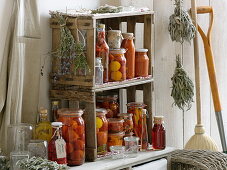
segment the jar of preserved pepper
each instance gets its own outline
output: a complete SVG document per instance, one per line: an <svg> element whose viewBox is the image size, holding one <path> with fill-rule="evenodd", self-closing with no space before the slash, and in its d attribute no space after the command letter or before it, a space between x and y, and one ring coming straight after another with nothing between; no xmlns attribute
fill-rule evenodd
<svg viewBox="0 0 227 170"><path fill-rule="evenodd" d="M105 109L100 108L96 109L96 125L97 141L97 154L102 155L107 153L107 146L108 130L108 122L106 118L107 111L106 110L106 109Z"/></svg>
<svg viewBox="0 0 227 170"><path fill-rule="evenodd" d="M138 102L132 102L127 104L127 112L132 114L133 116L133 129L136 136L140 138L142 134L142 126L143 114L143 110L146 106L145 104Z"/></svg>
<svg viewBox="0 0 227 170"><path fill-rule="evenodd" d="M109 147L112 146L122 146L123 144L123 140L125 133L124 132L121 132L117 133L109 133L108 136L108 149L109 151Z"/></svg>
<svg viewBox="0 0 227 170"><path fill-rule="evenodd" d="M107 114L106 117L109 118L117 117L117 115L119 112L119 106L118 99L118 95L99 95L101 96L97 96L97 107L101 108L105 108L107 110Z"/></svg>
<svg viewBox="0 0 227 170"><path fill-rule="evenodd" d="M122 48L120 49L114 49L110 50L109 61L109 71L110 81L121 81L126 80L126 59L124 55L126 51L126 50Z"/></svg>
<svg viewBox="0 0 227 170"><path fill-rule="evenodd" d="M118 114L118 117L124 120L124 123L123 124L125 133L128 134L131 132L133 132L133 119L132 118L133 114L127 113L122 113Z"/></svg>
<svg viewBox="0 0 227 170"><path fill-rule="evenodd" d="M68 165L80 165L84 163L85 159L85 126L83 118L81 117L83 113L83 111L79 109L80 110L74 109L70 109L66 110L66 108L60 115L59 113L59 117L58 121L62 122L64 124L62 130L62 135L66 142L67 154Z"/></svg>
<svg viewBox="0 0 227 170"><path fill-rule="evenodd" d="M138 77L146 77L148 76L149 66L149 57L147 55L148 49L136 49L135 60L135 76Z"/></svg>
<svg viewBox="0 0 227 170"><path fill-rule="evenodd" d="M154 149L165 149L166 145L166 133L164 125L164 119L163 121L164 117L162 116L155 116L154 119L154 125L152 129L152 145Z"/></svg>

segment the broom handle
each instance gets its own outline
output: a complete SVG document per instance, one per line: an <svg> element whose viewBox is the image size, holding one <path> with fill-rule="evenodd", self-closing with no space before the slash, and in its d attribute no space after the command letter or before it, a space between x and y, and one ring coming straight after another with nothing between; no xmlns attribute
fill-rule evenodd
<svg viewBox="0 0 227 170"><path fill-rule="evenodd" d="M197 15L196 0L192 0L191 3L191 11L192 19L194 22L195 27L196 25L196 31L194 41L194 59L195 75L196 99L197 117L197 124L202 124L201 119L201 104L200 87L200 71L199 66L200 68L199 59L199 53L198 38L198 34L197 29L198 31L197 20Z"/></svg>

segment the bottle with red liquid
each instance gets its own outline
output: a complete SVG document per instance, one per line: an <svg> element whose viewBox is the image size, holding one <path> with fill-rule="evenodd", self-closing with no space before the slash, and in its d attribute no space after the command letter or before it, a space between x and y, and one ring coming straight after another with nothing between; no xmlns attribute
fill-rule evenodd
<svg viewBox="0 0 227 170"><path fill-rule="evenodd" d="M52 137L48 145L48 159L52 161L56 161L59 164L67 164L66 151L66 143L64 139L62 138L61 127L63 126L62 122L52 122L52 124L51 124L54 130L53 136Z"/></svg>
<svg viewBox="0 0 227 170"><path fill-rule="evenodd" d="M145 151L147 150L149 145L148 140L147 124L147 120L146 122L147 116L148 116L147 111L146 109L142 109L142 120L141 124L142 122L141 135L140 139L141 145L141 151Z"/></svg>
<svg viewBox="0 0 227 170"><path fill-rule="evenodd" d="M154 116L154 125L152 131L152 144L153 148L158 150L165 149L166 145L166 133L164 125L164 117L162 116Z"/></svg>

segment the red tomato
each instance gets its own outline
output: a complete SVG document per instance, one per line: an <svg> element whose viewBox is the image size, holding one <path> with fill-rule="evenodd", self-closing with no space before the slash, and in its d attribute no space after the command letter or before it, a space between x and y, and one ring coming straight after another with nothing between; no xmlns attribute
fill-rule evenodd
<svg viewBox="0 0 227 170"><path fill-rule="evenodd" d="M72 153L74 150L74 145L71 143L66 143L67 151L67 153Z"/></svg>
<svg viewBox="0 0 227 170"><path fill-rule="evenodd" d="M107 140L108 134L107 132L98 132L97 135L97 142L98 146L100 146L106 144L107 144Z"/></svg>
<svg viewBox="0 0 227 170"><path fill-rule="evenodd" d="M112 110L111 109L107 109L106 119L107 118L113 118L114 114Z"/></svg>
<svg viewBox="0 0 227 170"><path fill-rule="evenodd" d="M74 144L74 149L77 150L84 150L85 146L85 145L84 141L80 140L77 140Z"/></svg>
<svg viewBox="0 0 227 170"><path fill-rule="evenodd" d="M85 133L85 129L84 126L78 126L76 130L77 135L81 136Z"/></svg>

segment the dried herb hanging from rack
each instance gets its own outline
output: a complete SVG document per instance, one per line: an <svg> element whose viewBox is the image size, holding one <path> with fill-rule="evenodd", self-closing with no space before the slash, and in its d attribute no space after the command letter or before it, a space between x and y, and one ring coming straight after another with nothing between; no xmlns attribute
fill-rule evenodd
<svg viewBox="0 0 227 170"><path fill-rule="evenodd" d="M186 107L188 111L191 107L191 103L193 102L194 90L194 85L184 69L183 70L182 62L179 55L177 55L176 58L176 66L173 77L171 78L172 84L172 89L171 96L172 96L174 100L174 104L179 108L184 111Z"/></svg>

